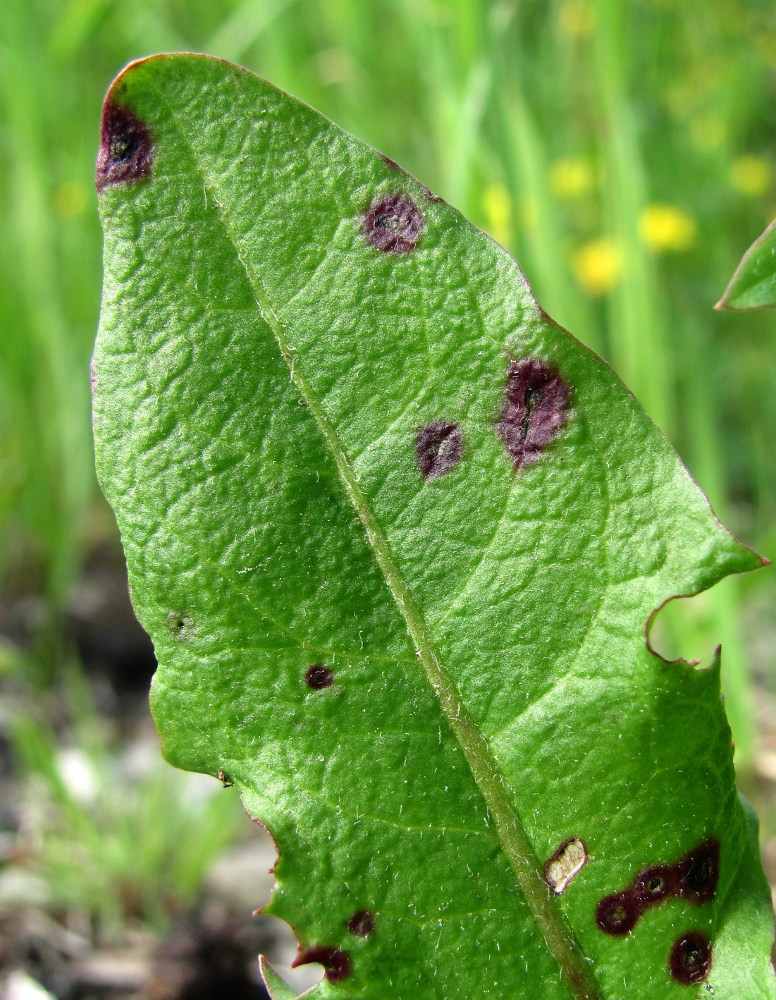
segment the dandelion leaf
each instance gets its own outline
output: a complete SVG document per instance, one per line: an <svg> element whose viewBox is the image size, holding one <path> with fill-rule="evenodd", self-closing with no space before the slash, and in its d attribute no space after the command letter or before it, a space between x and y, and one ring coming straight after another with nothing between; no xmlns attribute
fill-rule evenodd
<svg viewBox="0 0 776 1000"><path fill-rule="evenodd" d="M105 101L97 176L105 243L104 296L92 374L98 471L123 536L134 606L158 653L151 705L169 762L235 783L250 814L269 827L280 851L270 912L291 923L300 940L298 962L317 962L324 976L310 996L412 1000L624 998L773 998L772 912L752 826L735 790L729 730L720 697L718 657L706 667L660 659L649 647L644 623L671 595L692 594L762 562L727 533L665 439L608 366L547 317L511 256L410 175L303 104L236 66L203 56L171 55L134 62L114 82Z"/></svg>

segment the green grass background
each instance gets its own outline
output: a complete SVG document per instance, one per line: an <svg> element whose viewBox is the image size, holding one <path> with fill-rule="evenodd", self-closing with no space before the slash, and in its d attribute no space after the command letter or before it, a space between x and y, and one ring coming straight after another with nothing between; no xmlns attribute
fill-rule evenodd
<svg viewBox="0 0 776 1000"><path fill-rule="evenodd" d="M5 0L0 15L0 586L6 595L29 587L45 596L46 615L30 668L49 681L69 655L60 638L61 613L89 549L116 531L96 484L91 444L88 365L98 317L101 243L93 179L101 100L113 76L130 59L163 50L206 51L241 63L311 104L409 169L515 253L546 311L610 361L670 438L724 521L760 553L776 557L776 312L722 314L711 311L744 250L776 213L776 7L766 0L292 0ZM660 631L661 649L706 660L722 641L727 702L744 776L756 760L755 691L772 691L776 580L772 572L725 583L702 598L670 606Z"/></svg>

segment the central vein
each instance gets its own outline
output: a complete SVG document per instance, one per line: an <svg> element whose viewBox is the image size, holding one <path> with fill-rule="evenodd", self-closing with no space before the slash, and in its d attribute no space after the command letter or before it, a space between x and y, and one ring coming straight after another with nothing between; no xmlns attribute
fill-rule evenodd
<svg viewBox="0 0 776 1000"><path fill-rule="evenodd" d="M367 535L368 540L417 651L417 655L452 730L463 752L492 819L495 830L514 873L517 883L560 970L576 1000L599 1000L598 989L587 962L563 916L550 894L541 872L541 867L515 808L505 777L500 771L484 737L469 714L454 683L444 668L427 625L404 580L382 529L375 518L368 500L360 488L340 444L336 430L303 373L303 366L290 346L282 323L273 309L257 273L241 252L240 240L233 231L221 196L212 198L219 207L219 214L230 241L252 287L259 311L272 332L290 371L291 377L322 434L334 461L346 493ZM216 194L217 186L204 172L184 132L170 109L177 131L189 150L207 193Z"/></svg>
<svg viewBox="0 0 776 1000"><path fill-rule="evenodd" d="M303 373L303 366L290 348L281 322L267 301L265 291L250 265L240 256L252 285L261 314L273 332L295 384L324 437L350 501L365 530L371 547L409 632L424 670L466 758L522 892L553 955L577 1000L598 1000L598 990L587 963L556 904L550 896L534 851L512 802L506 781L491 753L486 741L468 712L455 685L444 668L427 625L394 560L387 540L373 513L367 498L361 490L341 446L335 429Z"/></svg>

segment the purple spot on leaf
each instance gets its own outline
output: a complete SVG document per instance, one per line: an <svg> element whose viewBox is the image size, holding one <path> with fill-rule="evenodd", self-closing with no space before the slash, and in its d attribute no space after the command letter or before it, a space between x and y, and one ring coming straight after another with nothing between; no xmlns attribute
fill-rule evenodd
<svg viewBox="0 0 776 1000"><path fill-rule="evenodd" d="M421 473L427 479L435 479L452 469L460 460L463 454L463 439L458 425L444 421L436 421L425 426L418 432L416 440L416 456Z"/></svg>
<svg viewBox="0 0 776 1000"><path fill-rule="evenodd" d="M642 910L633 893L626 891L613 894L602 899L597 906L595 919L599 928L606 933L616 936L624 936L633 928L641 915Z"/></svg>
<svg viewBox="0 0 776 1000"><path fill-rule="evenodd" d="M676 875L675 867L660 865L647 867L638 875L631 889L642 910L661 902L665 899L678 894L678 881Z"/></svg>
<svg viewBox="0 0 776 1000"><path fill-rule="evenodd" d="M154 152L153 140L148 126L129 109L116 104L109 97L103 108L101 128L101 139L96 168L96 185L98 192L111 185L133 183L150 175Z"/></svg>
<svg viewBox="0 0 776 1000"><path fill-rule="evenodd" d="M713 900L719 877L719 859L720 845L716 839L711 839L689 852L676 865L679 887L678 894L693 904L698 905Z"/></svg>
<svg viewBox="0 0 776 1000"><path fill-rule="evenodd" d="M375 918L373 913L369 910L362 910L353 914L346 925L349 932L357 936L366 938L372 934L375 928Z"/></svg>
<svg viewBox="0 0 776 1000"><path fill-rule="evenodd" d="M393 194L375 201L362 217L363 230L369 243L377 249L385 253L404 254L414 250L420 237L424 221L422 213L414 201L407 194Z"/></svg>
<svg viewBox="0 0 776 1000"><path fill-rule="evenodd" d="M319 690L330 687L333 683L334 679L334 675L331 668L322 664L313 664L307 670L305 676L305 681L308 686L315 690Z"/></svg>
<svg viewBox="0 0 776 1000"><path fill-rule="evenodd" d="M318 963L324 967L324 977L330 982L336 983L346 978L351 973L351 960L348 952L328 946L313 946L298 955L292 964L292 968L311 963Z"/></svg>
<svg viewBox="0 0 776 1000"><path fill-rule="evenodd" d="M517 469L533 463L551 442L565 421L570 398L569 388L556 370L535 357L509 363L502 411L498 426L498 431Z"/></svg>
<svg viewBox="0 0 776 1000"><path fill-rule="evenodd" d="M691 985L701 982L707 978L711 967L712 957L712 948L709 938L700 931L690 931L680 936L675 942L670 953L669 964L669 971L671 976L680 983L687 985Z"/></svg>
<svg viewBox="0 0 776 1000"><path fill-rule="evenodd" d="M630 886L625 890L606 897L599 903L596 912L596 921L601 930L611 934L627 933L646 910L670 898L680 897L694 906L713 901L719 876L719 842L712 838L686 854L672 865L660 864L647 867L637 874ZM621 908L628 912L628 920L617 920ZM614 914L615 920L610 919L610 914ZM620 929L627 924L626 930Z"/></svg>

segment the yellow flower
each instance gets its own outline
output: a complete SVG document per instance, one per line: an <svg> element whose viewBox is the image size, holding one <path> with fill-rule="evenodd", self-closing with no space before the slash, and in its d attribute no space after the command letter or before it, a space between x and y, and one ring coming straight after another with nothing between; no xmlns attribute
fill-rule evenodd
<svg viewBox="0 0 776 1000"><path fill-rule="evenodd" d="M764 194L770 186L772 175L771 165L764 157L756 155L744 155L734 160L730 168L730 177L733 187L742 194L749 196L758 196Z"/></svg>
<svg viewBox="0 0 776 1000"><path fill-rule="evenodd" d="M594 177L592 169L589 163L581 157L563 157L553 162L549 169L549 179L551 188L557 197L566 200L571 200L585 195L592 189L594 182Z"/></svg>
<svg viewBox="0 0 776 1000"><path fill-rule="evenodd" d="M584 37L590 35L595 28L596 14L594 5L587 0L566 0L561 5L558 12L558 21L560 29L566 34L575 37Z"/></svg>
<svg viewBox="0 0 776 1000"><path fill-rule="evenodd" d="M61 184L57 189L54 195L54 207L57 213L66 218L72 218L82 213L88 205L88 194L83 184L73 181L68 181Z"/></svg>
<svg viewBox="0 0 776 1000"><path fill-rule="evenodd" d="M601 237L580 247L572 258L572 267L578 283L592 295L603 295L613 287L620 275L622 268L622 253L620 248L611 238Z"/></svg>
<svg viewBox="0 0 776 1000"><path fill-rule="evenodd" d="M489 234L498 242L503 245L509 244L512 240L513 234L511 198L505 186L500 183L491 183L485 189L483 195L483 206L487 222L486 227Z"/></svg>
<svg viewBox="0 0 776 1000"><path fill-rule="evenodd" d="M682 209L666 204L651 204L642 211L639 221L640 236L645 245L656 252L681 252L692 248L696 238L696 224L692 216Z"/></svg>

